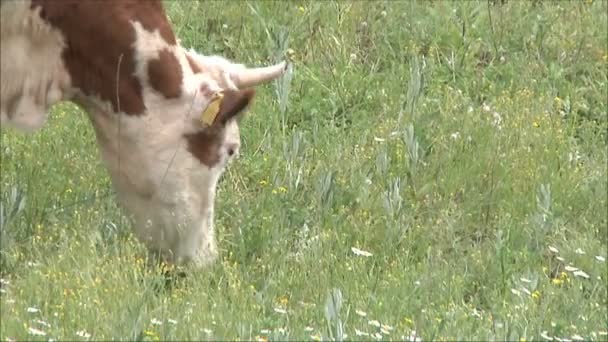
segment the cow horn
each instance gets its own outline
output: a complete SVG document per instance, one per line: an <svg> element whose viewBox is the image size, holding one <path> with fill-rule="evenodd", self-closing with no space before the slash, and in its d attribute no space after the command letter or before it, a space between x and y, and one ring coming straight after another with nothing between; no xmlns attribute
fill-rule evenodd
<svg viewBox="0 0 608 342"><path fill-rule="evenodd" d="M258 85L269 82L283 75L287 68L288 64L285 61L272 66L246 69L240 70L231 74L230 76L234 84L241 89Z"/></svg>

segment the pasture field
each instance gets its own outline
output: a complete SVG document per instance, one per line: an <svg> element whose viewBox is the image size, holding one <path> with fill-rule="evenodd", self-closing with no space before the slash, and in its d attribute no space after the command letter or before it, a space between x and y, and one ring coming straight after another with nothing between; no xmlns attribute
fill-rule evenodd
<svg viewBox="0 0 608 342"><path fill-rule="evenodd" d="M117 206L87 118L74 104L56 104L48 124L33 136L1 130L1 284L1 340L377 340L608 340L608 238L607 165L608 3L604 1L482 1L412 1L341 2L167 1L167 10L183 45L252 65L274 63L288 47L296 51L294 72L278 82L262 87L241 129L243 144L240 158L233 163L221 181L215 217L221 255L217 264L164 287L165 279L157 268L146 267L146 251L133 237L127 218Z"/></svg>

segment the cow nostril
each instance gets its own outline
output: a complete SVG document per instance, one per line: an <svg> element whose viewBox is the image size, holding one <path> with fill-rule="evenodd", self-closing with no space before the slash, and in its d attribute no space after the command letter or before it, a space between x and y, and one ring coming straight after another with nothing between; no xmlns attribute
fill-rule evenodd
<svg viewBox="0 0 608 342"><path fill-rule="evenodd" d="M226 149L226 153L227 153L229 157L231 157L236 154L236 153L238 150L238 144L237 144L229 143L231 144L227 144Z"/></svg>

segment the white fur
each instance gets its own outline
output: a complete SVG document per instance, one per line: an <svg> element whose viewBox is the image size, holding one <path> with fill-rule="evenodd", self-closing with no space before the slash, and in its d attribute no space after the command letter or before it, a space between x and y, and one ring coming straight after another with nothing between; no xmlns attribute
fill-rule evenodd
<svg viewBox="0 0 608 342"><path fill-rule="evenodd" d="M16 94L23 93L12 123L18 126L31 129L42 126L49 106L60 99L69 99L68 94L74 94L74 99L85 107L96 131L98 146L120 201L134 220L135 234L153 251L157 252L167 261L179 263L192 262L200 266L211 263L218 255L213 223L215 198L217 183L231 157L228 153L229 148L237 151L240 144L239 127L235 121L228 122L221 150L220 163L211 168L200 163L188 150L184 134L200 131L199 115L208 106L212 92L232 86L214 73L193 74L188 66L184 50L179 46L169 46L157 32L148 32L137 22L132 23L136 35L134 59L136 63L135 74L142 84L144 102L148 112L136 116L113 112L112 105L95 96L86 96L77 89L69 89L69 77L61 59L64 42L60 33L38 19L38 14L29 9L29 1L10 1L2 3L2 91L1 95L2 123L8 120L9 103ZM182 98L167 100L149 85L146 71L148 61L157 57L160 50L166 48L175 54L183 69ZM213 70L223 76L229 68L240 67L219 57L208 59L190 51L202 68Z"/></svg>
<svg viewBox="0 0 608 342"><path fill-rule="evenodd" d="M203 69L203 73L213 79L219 82L222 88L235 90L239 89L234 83L230 75L235 74L240 70L246 69L246 66L241 64L233 63L220 56L207 56L201 55L192 49L184 52L188 55Z"/></svg>
<svg viewBox="0 0 608 342"><path fill-rule="evenodd" d="M164 259L177 263L192 262L201 266L211 263L218 255L213 223L215 195L218 181L231 157L226 153L229 147L239 146L240 140L238 125L232 120L227 127L219 164L211 168L200 163L187 149L187 143L183 135L201 130L199 119L201 113L208 106L212 93L221 89L217 83L207 75L191 74L182 47L167 45L157 32L147 32L139 23L133 22L136 34L135 51L136 69L135 74L142 80L144 102L149 112L142 116L114 115L107 104L94 100L87 105L91 119L97 131L112 139L98 139L101 152L109 171L120 201L133 217L135 233L152 250L161 254ZM168 49L178 58L184 72L182 95L179 99L168 100L150 86L146 72L148 60L156 58L161 49ZM199 92L204 83L210 92L206 94Z"/></svg>
<svg viewBox="0 0 608 342"><path fill-rule="evenodd" d="M30 10L31 1L3 1L0 10L0 74L2 78L0 89L0 123L27 131L33 131L41 127L46 120L48 108L63 98L65 90L69 87L70 79L61 59L61 52L65 45L62 35L56 30L41 20L38 13L39 9L34 11Z"/></svg>

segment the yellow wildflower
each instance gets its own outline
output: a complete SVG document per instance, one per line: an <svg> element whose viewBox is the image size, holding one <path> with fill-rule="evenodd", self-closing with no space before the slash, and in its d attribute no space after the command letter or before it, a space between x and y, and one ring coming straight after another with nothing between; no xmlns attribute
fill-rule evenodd
<svg viewBox="0 0 608 342"><path fill-rule="evenodd" d="M282 193L286 193L288 191L286 187L281 186L277 188L272 190L272 193L275 194Z"/></svg>
<svg viewBox="0 0 608 342"><path fill-rule="evenodd" d="M318 333L315 334L310 336L312 340L313 339L315 341L321 341L322 338L320 334Z"/></svg>

